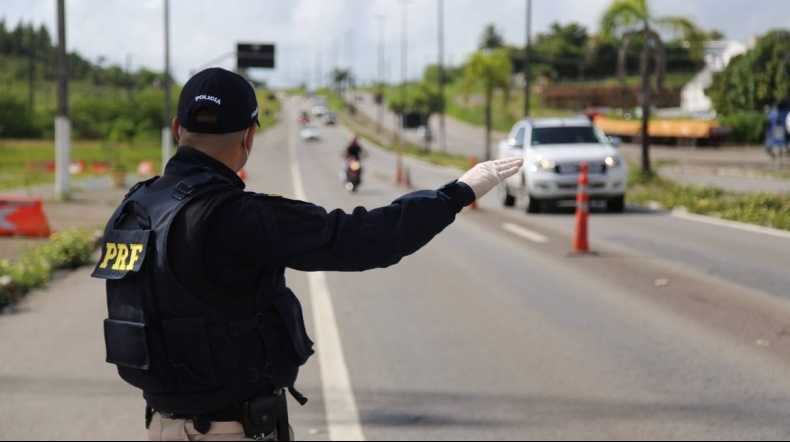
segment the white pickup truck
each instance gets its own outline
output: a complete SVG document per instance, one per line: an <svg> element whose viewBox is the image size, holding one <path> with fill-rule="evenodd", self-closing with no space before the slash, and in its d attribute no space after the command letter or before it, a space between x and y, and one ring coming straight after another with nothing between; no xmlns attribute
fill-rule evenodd
<svg viewBox="0 0 790 442"><path fill-rule="evenodd" d="M571 201L577 196L577 183L581 165L584 161L589 165L590 175L589 193L592 201L605 201L608 211L618 213L625 210L625 196L628 174L626 163L614 140L608 137L585 117L573 118L563 118L529 119L518 122L513 128L507 139L499 143L498 158L521 157L525 158L525 167L523 172L507 180L502 186L503 204L509 207L515 206L519 198L528 198L527 210L530 214L549 210L564 201Z"/></svg>

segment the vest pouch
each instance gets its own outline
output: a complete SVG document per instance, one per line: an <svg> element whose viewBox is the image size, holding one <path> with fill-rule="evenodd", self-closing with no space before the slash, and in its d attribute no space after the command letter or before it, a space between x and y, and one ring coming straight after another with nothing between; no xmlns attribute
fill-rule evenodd
<svg viewBox="0 0 790 442"><path fill-rule="evenodd" d="M313 353L313 347L314 343L309 339L304 322L302 307L297 297L290 290L286 289L276 295L272 302L277 313L282 321L282 325L286 328L289 336L292 350L292 358L294 363L298 366L304 365Z"/></svg>
<svg viewBox="0 0 790 442"><path fill-rule="evenodd" d="M196 393L218 389L215 373L215 365L212 355L209 335L206 322L203 318L187 318L162 321L164 338L169 363L178 393Z"/></svg>
<svg viewBox="0 0 790 442"><path fill-rule="evenodd" d="M148 370L150 367L150 359L146 337L146 325L139 323L108 319L104 321L104 330L107 356L106 361L117 366L131 368L139 370Z"/></svg>

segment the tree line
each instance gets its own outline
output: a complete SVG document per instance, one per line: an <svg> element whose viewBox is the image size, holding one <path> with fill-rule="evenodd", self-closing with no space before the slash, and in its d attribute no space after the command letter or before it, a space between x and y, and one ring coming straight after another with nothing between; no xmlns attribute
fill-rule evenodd
<svg viewBox="0 0 790 442"><path fill-rule="evenodd" d="M93 62L75 51L67 55L69 77L72 84L70 99L71 116L75 136L82 138L110 138L128 140L141 136L152 135L158 132L164 118L164 97L161 87L165 78L163 74L145 68L132 71L108 63L103 56ZM4 86L0 91L0 137L43 137L51 135L55 108L55 82L57 77L56 46L48 29L43 25L21 22L12 28L4 20L0 20L0 82Z"/></svg>

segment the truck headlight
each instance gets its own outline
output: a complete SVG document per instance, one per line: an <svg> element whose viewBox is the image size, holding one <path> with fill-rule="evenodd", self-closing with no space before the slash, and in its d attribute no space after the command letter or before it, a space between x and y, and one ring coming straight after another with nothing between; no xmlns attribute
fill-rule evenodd
<svg viewBox="0 0 790 442"><path fill-rule="evenodd" d="M617 157L610 156L605 159L605 163L608 168L616 168L621 166L622 162L619 157Z"/></svg>
<svg viewBox="0 0 790 442"><path fill-rule="evenodd" d="M538 161L536 165L537 165L538 169L545 171L553 171L556 167L556 163L553 161L545 159L542 159Z"/></svg>

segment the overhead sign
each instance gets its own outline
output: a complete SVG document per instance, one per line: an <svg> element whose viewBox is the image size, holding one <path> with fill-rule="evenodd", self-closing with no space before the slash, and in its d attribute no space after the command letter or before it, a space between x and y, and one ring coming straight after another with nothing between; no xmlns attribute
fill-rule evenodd
<svg viewBox="0 0 790 442"><path fill-rule="evenodd" d="M237 48L237 67L241 69L246 68L264 68L271 69L275 68L275 45L266 43L238 43Z"/></svg>

